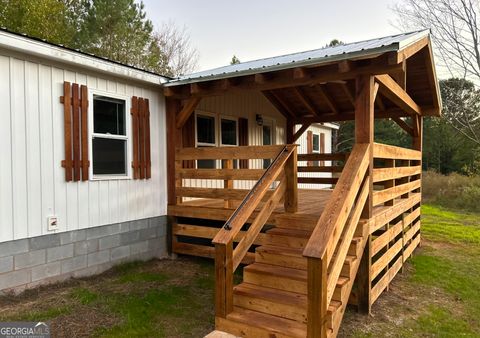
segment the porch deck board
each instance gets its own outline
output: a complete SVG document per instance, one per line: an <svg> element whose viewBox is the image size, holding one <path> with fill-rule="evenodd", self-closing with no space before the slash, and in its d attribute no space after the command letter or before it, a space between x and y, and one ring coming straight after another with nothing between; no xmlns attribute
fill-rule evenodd
<svg viewBox="0 0 480 338"><path fill-rule="evenodd" d="M332 191L331 189L298 189L298 211L296 212L297 216L304 215L308 217L315 216L320 216L327 203ZM169 208L169 215L174 216L182 216L182 209L185 209L186 214L190 212L189 208L194 207L199 207L217 210L231 210L232 212L237 208L241 201L232 201L231 207L224 207L224 201L216 199L195 199L193 200L186 201L175 206L175 208ZM284 209L283 202L279 202L272 215L281 214L285 212ZM262 204L256 209L258 210L261 208ZM225 213L226 216L229 213Z"/></svg>

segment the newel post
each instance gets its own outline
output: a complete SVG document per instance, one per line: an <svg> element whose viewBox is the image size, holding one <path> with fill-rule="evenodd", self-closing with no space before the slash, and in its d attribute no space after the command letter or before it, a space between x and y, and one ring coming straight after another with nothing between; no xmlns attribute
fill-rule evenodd
<svg viewBox="0 0 480 338"><path fill-rule="evenodd" d="M327 272L328 266L326 258L321 259L312 257L308 257L307 266L308 275L307 279L308 287L307 338L327 338L328 322L327 313L328 309L327 298Z"/></svg>
<svg viewBox="0 0 480 338"><path fill-rule="evenodd" d="M361 218L369 220L372 216L373 206L373 163L374 129L374 105L376 93L379 85L375 83L373 76L365 75L359 76L356 80L355 115L355 143L359 143L370 144L369 153L369 166L367 174L368 176L369 195L364 208ZM371 307L371 280L370 276L371 260L370 243L371 239L368 233L367 244L363 253L357 276L358 294L358 310L365 313L370 313Z"/></svg>
<svg viewBox="0 0 480 338"><path fill-rule="evenodd" d="M233 311L233 241L226 244L220 243L215 243L215 308L216 316L224 318Z"/></svg>
<svg viewBox="0 0 480 338"><path fill-rule="evenodd" d="M176 127L176 118L181 109L181 105L179 100L171 98L166 98L166 108L167 130L167 180L168 202L169 205L173 205L177 203L176 186L179 182L176 178L176 171L178 164L175 158L176 148L182 146L181 130Z"/></svg>
<svg viewBox="0 0 480 338"><path fill-rule="evenodd" d="M286 185L286 189L284 203L284 207L286 211L292 213L297 212L298 208L298 180L297 157L297 146L295 145L293 150L285 165Z"/></svg>

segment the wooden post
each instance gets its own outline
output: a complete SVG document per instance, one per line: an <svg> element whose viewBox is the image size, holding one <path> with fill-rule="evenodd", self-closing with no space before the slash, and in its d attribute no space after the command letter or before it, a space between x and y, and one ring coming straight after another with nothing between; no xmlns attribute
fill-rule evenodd
<svg viewBox="0 0 480 338"><path fill-rule="evenodd" d="M177 99L167 98L166 101L167 133L167 180L168 202L169 205L173 205L177 203L176 192L176 183L175 170L176 166L175 155L175 149L182 146L181 130L176 128L176 116L181 108L180 103Z"/></svg>
<svg viewBox="0 0 480 338"><path fill-rule="evenodd" d="M294 140L295 128L295 124L292 118L290 116L288 119L287 117L286 130L286 140L287 144L292 144L296 141Z"/></svg>
<svg viewBox="0 0 480 338"><path fill-rule="evenodd" d="M307 316L308 320L307 325L307 338L327 338L327 313L328 309L327 298L327 272L328 268L326 259L318 259L309 257L307 262L308 280L307 278L308 288L308 311Z"/></svg>
<svg viewBox="0 0 480 338"><path fill-rule="evenodd" d="M233 311L233 240L227 244L215 244L215 277L216 275L215 284L215 308L216 316L224 318Z"/></svg>
<svg viewBox="0 0 480 338"><path fill-rule="evenodd" d="M414 130L414 134L412 142L412 145L413 149L417 150L423 153L423 117L421 116L416 116L413 121ZM419 161L414 164L420 165L421 168L422 166L422 160ZM421 171L418 177L421 181L422 179L422 174ZM417 191L421 193L423 189L419 188ZM420 231L418 235L419 236L421 236L421 228L420 226ZM419 237L420 241L419 246L421 245L421 237ZM421 208L421 201L420 203L420 208ZM420 209L420 213L421 213L421 209Z"/></svg>
<svg viewBox="0 0 480 338"><path fill-rule="evenodd" d="M226 159L228 160L224 160L224 168L227 169L233 169L233 160L231 159ZM227 189L233 189L233 180L224 180L224 188ZM233 202L230 200L225 200L224 203L224 207L226 208L230 208L233 206Z"/></svg>
<svg viewBox="0 0 480 338"><path fill-rule="evenodd" d="M376 89L373 76L361 76L356 79L355 116L355 143L366 143L370 144L370 148L369 152L370 163L367 175L369 190L369 195L362 213L361 219L371 219L373 210L373 150L374 128L374 105ZM368 237L366 246L362 257L357 275L358 293L358 310L365 313L370 313L371 307L371 280L370 276L371 258L371 235L367 234Z"/></svg>
<svg viewBox="0 0 480 338"><path fill-rule="evenodd" d="M298 180L297 157L297 147L295 146L294 150L288 159L285 165L286 187L285 197L284 202L284 207L286 212L293 213L297 212L298 208Z"/></svg>

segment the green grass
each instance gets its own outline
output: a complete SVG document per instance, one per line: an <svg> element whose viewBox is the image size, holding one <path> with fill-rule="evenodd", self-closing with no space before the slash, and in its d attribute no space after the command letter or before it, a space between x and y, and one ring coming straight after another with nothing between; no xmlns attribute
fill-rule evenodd
<svg viewBox="0 0 480 338"><path fill-rule="evenodd" d="M480 325L478 321L480 317L480 246L480 215L455 212L431 205L423 205L422 210L422 235L432 241L432 245L426 247L411 259L414 271L410 279L411 283L424 287L438 288L451 297L452 301L444 307L431 306L425 315L420 316L412 325L411 329L417 334L421 332L428 336L443 337L480 337Z"/></svg>
<svg viewBox="0 0 480 338"><path fill-rule="evenodd" d="M9 306L11 311L0 312L0 321L51 321L65 329L68 336L119 337L201 337L214 328L214 267L211 260L191 259L180 259L176 261L168 261L124 264L103 275L29 293L20 297L7 298L3 303L0 296L0 307ZM394 280L391 289L373 307L374 317L368 318L350 311L342 325L351 327L346 336L363 337L480 337L480 233L480 215L449 210L436 206L427 204L422 206L422 229L423 245L409 261L407 271ZM78 333L78 329L85 321L84 314L98 320L89 331ZM241 280L241 268L233 276L237 282ZM67 326L72 322L71 332Z"/></svg>

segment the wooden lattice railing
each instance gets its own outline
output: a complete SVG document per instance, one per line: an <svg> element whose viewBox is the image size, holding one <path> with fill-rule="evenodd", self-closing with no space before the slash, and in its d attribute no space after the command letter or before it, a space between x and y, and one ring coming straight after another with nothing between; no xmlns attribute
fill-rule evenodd
<svg viewBox="0 0 480 338"><path fill-rule="evenodd" d="M213 240L215 248L216 294L216 315L224 318L233 311L233 274L254 242L279 201L283 198L286 210L295 212L297 201L296 160L296 145L288 145L283 147L273 160L269 167L246 196ZM262 206L243 237L234 249L233 244L234 240L254 211L258 208L275 181L279 181Z"/></svg>
<svg viewBox="0 0 480 338"><path fill-rule="evenodd" d="M308 316L307 331L309 337L327 337L327 310L331 300L350 246L370 191L368 179L368 170L370 163L370 144L356 144L353 149L348 159L329 200L302 254L308 259L307 267L308 273Z"/></svg>

